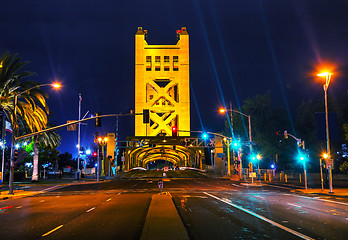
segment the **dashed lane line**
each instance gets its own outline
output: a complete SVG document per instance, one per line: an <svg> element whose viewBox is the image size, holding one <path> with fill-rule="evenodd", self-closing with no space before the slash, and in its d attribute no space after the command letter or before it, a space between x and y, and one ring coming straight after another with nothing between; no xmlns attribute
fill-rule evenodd
<svg viewBox="0 0 348 240"><path fill-rule="evenodd" d="M92 207L92 208L86 211L88 213L94 210L96 207Z"/></svg>
<svg viewBox="0 0 348 240"><path fill-rule="evenodd" d="M293 206L298 208L302 208L302 206L290 203L287 203L288 205Z"/></svg>
<svg viewBox="0 0 348 240"><path fill-rule="evenodd" d="M64 226L62 225L59 226L46 233L41 236L44 237L59 229Z"/></svg>
<svg viewBox="0 0 348 240"><path fill-rule="evenodd" d="M244 208L229 201L225 200L213 195L206 192L202 192L205 194L209 196L225 203L229 205L247 213L253 216L271 224L292 234L301 238L309 240L314 240L314 239L308 236L289 228L271 220L263 216Z"/></svg>

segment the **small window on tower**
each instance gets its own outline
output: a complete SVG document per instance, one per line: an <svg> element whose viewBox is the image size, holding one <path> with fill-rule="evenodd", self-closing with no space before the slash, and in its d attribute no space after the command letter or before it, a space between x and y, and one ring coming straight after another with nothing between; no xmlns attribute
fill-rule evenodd
<svg viewBox="0 0 348 240"><path fill-rule="evenodd" d="M164 56L164 71L169 71L170 70L169 61L169 56Z"/></svg>
<svg viewBox="0 0 348 240"><path fill-rule="evenodd" d="M155 71L160 71L161 66L160 57L161 56L155 56Z"/></svg>
<svg viewBox="0 0 348 240"><path fill-rule="evenodd" d="M146 56L146 71L151 71L151 65L152 67L151 60L151 56Z"/></svg>
<svg viewBox="0 0 348 240"><path fill-rule="evenodd" d="M178 71L179 69L179 62L178 64L179 60L178 56L173 56L173 71Z"/></svg>

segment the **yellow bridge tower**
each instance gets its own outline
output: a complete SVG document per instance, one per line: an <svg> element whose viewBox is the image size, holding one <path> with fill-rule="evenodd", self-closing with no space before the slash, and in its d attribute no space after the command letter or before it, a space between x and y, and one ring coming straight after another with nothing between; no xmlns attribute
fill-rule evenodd
<svg viewBox="0 0 348 240"><path fill-rule="evenodd" d="M142 113L144 109L149 109L150 115L150 121L147 125L143 123L143 116L139 115L135 115L135 136L172 136L172 127L175 126L180 130L190 131L190 99L189 76L189 36L185 27L177 31L177 36L178 40L176 45L149 45L146 40L147 35L147 31L139 27L135 37L135 113ZM190 132L179 132L178 136L190 136Z"/></svg>

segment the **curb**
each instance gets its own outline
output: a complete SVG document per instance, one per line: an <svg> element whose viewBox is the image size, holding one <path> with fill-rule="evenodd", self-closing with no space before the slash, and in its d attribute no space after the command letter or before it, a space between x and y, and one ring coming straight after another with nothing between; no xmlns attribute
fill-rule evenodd
<svg viewBox="0 0 348 240"><path fill-rule="evenodd" d="M325 196L331 196L343 198L348 198L348 195L341 195L333 193L332 194L328 193L324 193L315 191L309 192L305 192L298 189L295 189L290 191L291 192L293 192L307 194L315 194Z"/></svg>

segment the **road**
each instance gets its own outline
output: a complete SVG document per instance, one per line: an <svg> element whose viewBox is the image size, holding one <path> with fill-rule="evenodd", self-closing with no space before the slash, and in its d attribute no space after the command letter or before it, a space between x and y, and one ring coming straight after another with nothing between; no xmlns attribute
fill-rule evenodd
<svg viewBox="0 0 348 240"><path fill-rule="evenodd" d="M303 195L296 193L291 193L288 189L276 186L254 186L222 179L200 178L180 179L176 178L169 181L164 181L164 191L169 192L188 234L191 239L310 239L346 239L348 232L348 198L337 199L331 196ZM137 239L141 237L143 227L152 196L159 193L158 184L158 178L154 179L133 179L115 180L108 182L67 186L59 188L30 197L4 201L0 201L0 239Z"/></svg>

